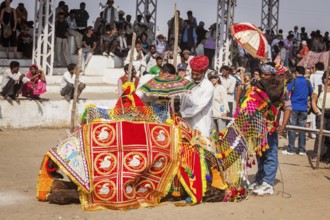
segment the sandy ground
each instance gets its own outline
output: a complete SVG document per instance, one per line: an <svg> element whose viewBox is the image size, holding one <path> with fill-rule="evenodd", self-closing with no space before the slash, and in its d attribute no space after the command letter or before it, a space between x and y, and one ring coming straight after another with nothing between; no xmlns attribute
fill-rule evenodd
<svg viewBox="0 0 330 220"><path fill-rule="evenodd" d="M257 197L252 195L245 201L238 203L210 203L193 206L177 207L172 203L165 203L157 207L140 209L128 211L117 211L109 210L89 212L83 211L80 205L72 205L62 206L39 202L35 199L38 170L43 156L48 149L56 144L58 139L63 138L66 134L65 129L31 129L29 130L8 130L0 131L0 219L13 219L18 220L25 219L117 219L121 220L144 219L169 219L173 220L180 219L205 219L209 220L220 219L329 219L330 191L330 170L325 164L321 163L321 169L317 172L312 169L308 157L279 155L280 166L275 187L275 192L274 196ZM307 149L312 149L313 141L309 139ZM281 139L281 148L286 143L286 139ZM251 177L255 170L251 170Z"/></svg>

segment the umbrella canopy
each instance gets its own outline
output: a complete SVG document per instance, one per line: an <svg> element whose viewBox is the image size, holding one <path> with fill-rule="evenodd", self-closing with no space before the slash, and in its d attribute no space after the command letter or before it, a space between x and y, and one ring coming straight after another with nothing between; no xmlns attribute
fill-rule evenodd
<svg viewBox="0 0 330 220"><path fill-rule="evenodd" d="M170 97L181 94L188 93L194 86L195 88L195 84L188 80L179 76L166 73L164 73L160 75L153 78L142 86L140 90L149 96L155 96Z"/></svg>
<svg viewBox="0 0 330 220"><path fill-rule="evenodd" d="M248 52L254 57L263 60L267 59L268 55L268 43L265 37L261 31L254 25L250 23L237 23L239 24L235 24L231 25L231 34L244 49Z"/></svg>

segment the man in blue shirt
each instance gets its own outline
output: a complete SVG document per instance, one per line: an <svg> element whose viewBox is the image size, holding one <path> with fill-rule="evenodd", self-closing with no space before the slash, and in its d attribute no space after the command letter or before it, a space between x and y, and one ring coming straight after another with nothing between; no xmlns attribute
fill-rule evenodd
<svg viewBox="0 0 330 220"><path fill-rule="evenodd" d="M290 118L289 124L295 126L305 127L307 119L308 113L307 114L308 108L308 97L313 93L311 83L304 77L305 73L305 69L301 66L297 66L295 76L297 77L291 81L287 86L287 89L289 93L291 98L292 108L292 112ZM288 134L289 140L289 144L287 149L282 151L283 154L290 155L294 155L294 145L296 137L296 131L289 131ZM299 132L298 141L298 154L305 157L306 153L305 145L306 147L306 139L305 132Z"/></svg>

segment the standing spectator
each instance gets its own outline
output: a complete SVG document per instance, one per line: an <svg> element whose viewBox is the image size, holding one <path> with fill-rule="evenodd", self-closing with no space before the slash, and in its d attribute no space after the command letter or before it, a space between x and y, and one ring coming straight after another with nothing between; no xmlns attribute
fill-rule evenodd
<svg viewBox="0 0 330 220"><path fill-rule="evenodd" d="M125 12L121 10L119 10L118 13L118 20L116 26L118 31L120 31L124 30L125 24L125 16L124 18Z"/></svg>
<svg viewBox="0 0 330 220"><path fill-rule="evenodd" d="M67 71L63 75L60 85L60 95L64 97L65 100L70 101L72 98L73 100L74 91L74 87L76 74L75 70L76 66L76 64L70 63L67 67ZM79 79L80 81L78 87L78 98L83 90L85 89L86 85Z"/></svg>
<svg viewBox="0 0 330 220"><path fill-rule="evenodd" d="M149 44L150 44L154 41L155 37L154 30L153 32L154 28L154 24L151 20L151 15L149 12L146 16L145 14L145 23L147 27L147 29L146 33L148 37L147 39L148 43Z"/></svg>
<svg viewBox="0 0 330 220"><path fill-rule="evenodd" d="M32 58L33 44L33 38L31 34L30 36L28 25L27 27L26 25L22 27L22 31L19 35L17 40L18 50L18 51L23 53L23 57L26 58L30 59Z"/></svg>
<svg viewBox="0 0 330 220"><path fill-rule="evenodd" d="M197 39L197 45L198 45L206 38L205 36L207 32L208 31L204 29L205 24L202 20L200 23L199 21L199 24L196 29Z"/></svg>
<svg viewBox="0 0 330 220"><path fill-rule="evenodd" d="M46 80L44 72L40 69L38 69L38 66L34 64L30 66L30 69L26 76L30 81L25 83L23 86L22 91L22 96L37 100L40 99L40 95L46 92Z"/></svg>
<svg viewBox="0 0 330 220"><path fill-rule="evenodd" d="M284 66L288 67L289 66L289 62L290 54L292 50L293 45L294 35L291 34L290 33L284 41L284 47L286 50L286 54L284 62Z"/></svg>
<svg viewBox="0 0 330 220"><path fill-rule="evenodd" d="M118 37L116 28L112 29L110 25L107 25L106 29L106 33L103 35L101 35L101 39L100 44L102 55L109 56L107 55L114 56L115 56L115 50L117 49L118 43L117 39Z"/></svg>
<svg viewBox="0 0 330 220"><path fill-rule="evenodd" d="M212 120L211 118L212 108L212 104L213 92L214 88L211 82L205 77L206 71L209 65L208 62L208 58L205 56L196 56L191 60L190 64L192 71L191 77L188 78L197 85L191 90L191 93L182 96L181 107L180 106L182 119L183 117L191 127L193 129L199 130L203 136L210 137Z"/></svg>
<svg viewBox="0 0 330 220"><path fill-rule="evenodd" d="M296 45L299 45L301 41L301 35L298 31L298 26L294 26L294 31L292 33L294 37L294 40L293 40Z"/></svg>
<svg viewBox="0 0 330 220"><path fill-rule="evenodd" d="M55 19L58 20L58 14L60 13L64 13L64 9L65 3L64 1L59 1L58 6L57 8L56 6L55 13Z"/></svg>
<svg viewBox="0 0 330 220"><path fill-rule="evenodd" d="M82 59L81 70L84 72L89 62L93 55L97 45L97 40L95 36L94 35L94 30L92 26L88 26L86 30L86 32L83 36L82 41L83 48L82 55Z"/></svg>
<svg viewBox="0 0 330 220"><path fill-rule="evenodd" d="M67 65L70 63L70 59L68 45L68 38L67 40L68 32L68 25L62 12L61 11L58 15L58 19L55 23L55 37L56 35L55 48L56 48L55 65L57 65L61 66L63 60L65 61L65 65Z"/></svg>
<svg viewBox="0 0 330 220"><path fill-rule="evenodd" d="M113 0L108 0L107 3L107 7L104 9L103 14L103 19L105 20L106 24L111 26L111 28L114 28L115 25L118 20L118 14L117 9L113 6L114 2Z"/></svg>
<svg viewBox="0 0 330 220"><path fill-rule="evenodd" d="M191 50L196 48L197 38L196 30L195 30L194 26L192 26L189 20L185 20L184 22L184 26L182 36L180 48L183 50L187 50L191 51Z"/></svg>
<svg viewBox="0 0 330 220"><path fill-rule="evenodd" d="M282 65L284 65L286 57L286 53L287 51L284 46L284 42L282 41L280 41L278 45L279 45L279 52L277 56L279 57L280 61L279 63Z"/></svg>
<svg viewBox="0 0 330 220"><path fill-rule="evenodd" d="M89 17L89 13L85 10L86 6L87 5L83 2L81 2L80 5L80 9L77 9L76 12L76 18L75 16L78 31L82 34L84 34L86 30L88 22Z"/></svg>
<svg viewBox="0 0 330 220"><path fill-rule="evenodd" d="M315 73L311 74L310 79L310 80L313 90L319 86L317 85L321 85L322 83L322 78L324 71L324 64L320 62L319 62L315 64L315 71L316 69Z"/></svg>
<svg viewBox="0 0 330 220"><path fill-rule="evenodd" d="M216 25L214 24L213 23L210 27L208 32L206 33L204 43L204 54L209 60L209 68L211 68L212 67L213 59L215 53L215 49L216 43L215 44L216 38L216 32L215 34L216 29Z"/></svg>
<svg viewBox="0 0 330 220"><path fill-rule="evenodd" d="M128 45L131 45L132 43L133 30L133 26L131 22L131 15L127 15L126 18L125 23L125 27L124 27L126 35L126 37Z"/></svg>
<svg viewBox="0 0 330 220"><path fill-rule="evenodd" d="M306 40L304 41L308 41L308 35L305 31L305 27L301 27L301 31L300 36L301 41Z"/></svg>
<svg viewBox="0 0 330 220"><path fill-rule="evenodd" d="M77 26L75 17L76 15L76 11L74 10L70 10L69 15L66 19L67 25L68 23L68 34L74 37L75 41L75 45L77 50L81 48L82 46L82 35L81 33L77 31Z"/></svg>
<svg viewBox="0 0 330 220"><path fill-rule="evenodd" d="M318 52L319 48L319 37L316 33L316 32L313 31L310 35L311 37L311 43L310 50L314 52Z"/></svg>
<svg viewBox="0 0 330 220"><path fill-rule="evenodd" d="M220 69L221 75L220 79L222 83L226 90L227 94L229 110L228 115L230 117L232 117L233 113L234 105L235 100L234 95L236 87L236 81L234 77L230 74L230 67L226 66L222 66Z"/></svg>
<svg viewBox="0 0 330 220"><path fill-rule="evenodd" d="M133 64L137 72L137 76L143 75L146 69L146 64L143 53L142 48L141 42L137 41L135 45L135 48L131 48L129 52L128 51L128 55L132 49L134 50L133 53ZM125 65L130 63L130 56L127 56L127 57L124 62Z"/></svg>
<svg viewBox="0 0 330 220"><path fill-rule="evenodd" d="M212 116L217 117L226 117L229 110L227 95L226 89L225 88L221 83L220 78L218 74L210 73L209 73L208 77L214 87L213 97L212 104ZM226 121L218 118L219 119L214 119L217 129L218 132L221 132L226 126Z"/></svg>
<svg viewBox="0 0 330 220"><path fill-rule="evenodd" d="M175 36L175 16L173 16L168 22L168 39L174 38ZM179 34L178 32L178 39L181 39L183 30L184 22L182 18L180 16L180 11L178 10L177 9L179 25L178 30Z"/></svg>
<svg viewBox="0 0 330 220"><path fill-rule="evenodd" d="M16 9L17 19L17 30L21 31L22 27L25 25L27 25L28 13L23 3L19 3Z"/></svg>
<svg viewBox="0 0 330 220"><path fill-rule="evenodd" d="M19 72L19 68L20 64L16 61L12 61L10 64L10 69L6 70L3 75L2 82L0 88L1 95L5 98L4 99L11 103L13 99L14 100L18 102L20 101L17 98L22 89L23 83L30 81L25 75Z"/></svg>
<svg viewBox="0 0 330 220"><path fill-rule="evenodd" d="M142 22L142 15L138 15L136 20L133 25L133 29L135 33L136 31L137 37L139 37L143 34L142 33L146 32L148 28L146 24Z"/></svg>
<svg viewBox="0 0 330 220"><path fill-rule="evenodd" d="M287 91L289 92L292 106L292 111L290 117L289 124L295 126L306 127L307 118L308 114L307 115L308 105L308 97L312 95L313 92L311 84L304 76L305 74L305 69L301 66L297 66L295 74L296 78L291 81L287 86ZM296 135L296 131L289 130L288 133L289 143L288 148L282 151L283 154L289 155L293 155L294 153ZM305 132L299 132L298 141L298 153L301 157L306 155L306 139Z"/></svg>
<svg viewBox="0 0 330 220"><path fill-rule="evenodd" d="M17 20L16 10L10 6L12 1L13 0L5 0L5 8L2 9L0 14L0 18L2 33L2 42L4 49L5 47L6 55L7 59L9 59L9 46L13 47L14 55L15 60L17 57L17 38L16 34Z"/></svg>
<svg viewBox="0 0 330 220"><path fill-rule="evenodd" d="M324 117L324 129L326 130L330 130L330 79L328 79L328 83L326 85L326 73L325 71L322 77L322 84L315 88L313 92L312 101L312 107L314 111L315 113L316 111L316 125L317 129L320 129L320 125L321 117ZM328 137L324 137L324 141L323 139L322 142L320 156L321 161L324 161L328 163L330 162L330 138ZM312 159L315 160L318 152L318 149L319 135L317 135L315 141L314 145L314 149ZM327 93L324 112L324 115L322 115L322 111L324 92L326 92Z"/></svg>
<svg viewBox="0 0 330 220"><path fill-rule="evenodd" d="M125 59L127 57L129 49L131 48L130 44L129 46L126 38L126 34L125 31L120 31L119 37L117 39L118 42L117 43L118 45L115 51L115 55L117 56Z"/></svg>
<svg viewBox="0 0 330 220"><path fill-rule="evenodd" d="M99 18L98 16L94 24L94 32L96 33L94 33L97 37L101 37L100 36L105 34L106 30L106 27L105 22L103 18L103 12L104 11L100 12Z"/></svg>
<svg viewBox="0 0 330 220"><path fill-rule="evenodd" d="M195 28L197 27L197 20L193 15L192 11L187 11L187 17L190 22L191 26Z"/></svg>
<svg viewBox="0 0 330 220"><path fill-rule="evenodd" d="M301 43L302 47L297 56L300 60L301 59L308 54L309 50L308 45L307 47L307 43L304 39Z"/></svg>

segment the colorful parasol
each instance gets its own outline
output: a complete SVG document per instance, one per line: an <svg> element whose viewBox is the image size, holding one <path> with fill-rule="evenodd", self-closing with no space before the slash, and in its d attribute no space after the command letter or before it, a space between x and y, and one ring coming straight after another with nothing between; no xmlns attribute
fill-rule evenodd
<svg viewBox="0 0 330 220"><path fill-rule="evenodd" d="M233 24L231 27L231 34L244 49L248 52L254 57L259 59L264 60L268 58L268 43L265 37L261 31L255 25L245 22L247 23L243 23Z"/></svg>
<svg viewBox="0 0 330 220"><path fill-rule="evenodd" d="M170 97L175 96L181 94L188 93L191 89L195 87L195 84L187 79L183 78L179 76L166 73L160 75L153 78L142 86L140 90L149 96L155 96Z"/></svg>

